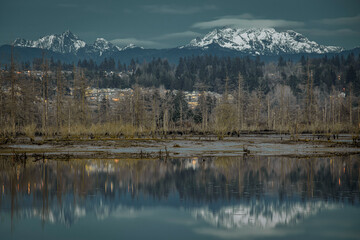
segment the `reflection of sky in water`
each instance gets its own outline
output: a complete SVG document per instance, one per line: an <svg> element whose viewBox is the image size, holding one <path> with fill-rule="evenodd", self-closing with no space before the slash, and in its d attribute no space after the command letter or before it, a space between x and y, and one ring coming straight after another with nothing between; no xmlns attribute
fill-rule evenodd
<svg viewBox="0 0 360 240"><path fill-rule="evenodd" d="M29 219L38 219L44 224L56 226L66 226L70 229L76 229L80 223L92 219L97 221L100 226L110 221L120 222L126 219L157 221L168 224L189 222L199 227L194 233L207 235L223 237L223 230L257 229L263 231L278 231L279 228L303 225L324 213L330 213L353 207L358 210L360 200L359 187L359 156L352 156L329 158L317 158L301 159L265 157L212 158L199 156L191 158L160 160L77 160L66 162L47 161L46 163L29 161L26 166L0 163L0 182L1 188L0 217L5 223L11 221L11 226L20 226ZM351 211L338 221L344 221L354 217ZM0 227L0 233L6 230L6 224Z"/></svg>

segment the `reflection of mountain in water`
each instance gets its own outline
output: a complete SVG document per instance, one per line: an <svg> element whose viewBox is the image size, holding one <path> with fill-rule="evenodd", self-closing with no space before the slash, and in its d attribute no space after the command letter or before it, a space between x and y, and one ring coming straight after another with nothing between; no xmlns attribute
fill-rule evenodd
<svg viewBox="0 0 360 240"><path fill-rule="evenodd" d="M329 203L321 201L311 201L307 202L293 201L282 202L274 200L267 201L265 200L255 200L248 202L239 204L231 205L226 204L213 211L207 207L189 206L184 210L197 219L201 219L214 226L225 228L260 227L263 228L272 228L278 225L296 224L298 222L307 217L316 215L320 211L333 209L342 207L342 204L333 203ZM151 206L146 204L141 205L142 200L137 204L138 206L125 205L118 201L104 202L101 200L87 203L83 206L75 205L69 202L61 206L55 204L44 213L41 208L22 209L18 215L22 218L38 218L46 222L53 223L60 223L69 226L77 222L80 218L87 217L93 217L99 220L104 220L110 217L125 217L129 218L138 216L144 210L151 210L167 206L162 204L155 204Z"/></svg>
<svg viewBox="0 0 360 240"><path fill-rule="evenodd" d="M192 215L197 218L200 218L212 225L227 228L239 228L253 226L251 227L272 228L281 224L287 225L288 224L294 224L306 217L316 215L319 211L333 209L340 207L341 205L320 201L312 202L272 202L256 201L249 204L244 204L227 207L223 207L216 212L212 211L205 207L191 210Z"/></svg>
<svg viewBox="0 0 360 240"><path fill-rule="evenodd" d="M169 207L175 209L184 209L194 216L214 225L227 228L250 226L273 227L279 224L290 224L324 209L330 209L347 204L359 205L360 196L359 189L359 156L348 157L299 159L266 157L210 158L173 159L165 161L157 160L81 160L62 162L58 161L32 162L32 158L25 164L15 165L7 159L0 161L0 209L1 214L11 211L11 216L22 218L39 218L46 222L57 222L70 226L83 217L94 217L99 220L116 215L133 216L145 209L150 211L156 207Z"/></svg>
<svg viewBox="0 0 360 240"><path fill-rule="evenodd" d="M70 203L65 203L67 204L61 207L57 206L53 206L45 211L43 211L43 209L36 208L24 209L20 211L19 216L22 218L30 218L28 219L36 218L40 218L42 221L52 223L60 223L66 225L66 226L70 226L80 218L85 217L87 212L85 208L78 205L74 206Z"/></svg>

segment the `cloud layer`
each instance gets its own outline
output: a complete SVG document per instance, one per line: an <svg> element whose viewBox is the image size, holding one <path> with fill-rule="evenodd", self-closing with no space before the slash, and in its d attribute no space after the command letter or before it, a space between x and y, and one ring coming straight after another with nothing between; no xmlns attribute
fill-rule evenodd
<svg viewBox="0 0 360 240"><path fill-rule="evenodd" d="M134 38L118 38L110 41L112 43L120 47L124 47L130 44L134 44L140 47L150 48L155 47L159 44L158 43L153 41L147 40L142 40Z"/></svg>
<svg viewBox="0 0 360 240"><path fill-rule="evenodd" d="M203 35L197 32L191 31L183 31L185 32L181 32L165 34L156 38L156 39L163 40L171 39L186 38L192 38Z"/></svg>
<svg viewBox="0 0 360 240"><path fill-rule="evenodd" d="M193 28L204 29L209 29L226 26L230 27L247 28L267 28L271 27L288 28L294 28L303 27L305 24L299 21L292 21L281 19L270 19L260 18L256 19L250 14L244 14L237 16L226 16L218 18L214 20L194 23L192 26Z"/></svg>

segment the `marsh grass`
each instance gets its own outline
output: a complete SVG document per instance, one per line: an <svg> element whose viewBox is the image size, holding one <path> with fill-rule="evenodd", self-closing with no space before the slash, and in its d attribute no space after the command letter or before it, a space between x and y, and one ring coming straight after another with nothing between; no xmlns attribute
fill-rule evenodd
<svg viewBox="0 0 360 240"><path fill-rule="evenodd" d="M360 131L359 127L341 123L337 123L332 125L324 124L319 122L311 124L300 123L284 126L280 126L275 129L269 129L264 125L244 125L243 129L237 130L231 121L226 122L223 126L221 119L217 121L210 121L206 129L200 124L190 124L186 127L182 126L181 128L175 125L170 126L165 132L162 128L156 129L146 126L135 126L131 124L118 121L116 122L97 123L84 125L85 124L73 124L69 127L65 126L59 129L55 127L49 126L44 133L40 125L31 124L21 127L17 126L16 133L13 133L10 127L4 127L0 132L0 137L2 143L10 142L20 136L28 137L32 142L37 136L41 136L43 140L50 139L66 140L115 139L150 139L157 140L173 138L174 139L178 138L185 139L195 137L205 139L210 136L216 137L218 140L222 140L226 137L233 136L239 136L251 133L262 133L264 130L273 134L286 134L290 135L291 140L297 140L300 134L309 134L313 135L312 139L321 137L325 140L330 140L342 133L347 133L352 135L354 142L358 142Z"/></svg>

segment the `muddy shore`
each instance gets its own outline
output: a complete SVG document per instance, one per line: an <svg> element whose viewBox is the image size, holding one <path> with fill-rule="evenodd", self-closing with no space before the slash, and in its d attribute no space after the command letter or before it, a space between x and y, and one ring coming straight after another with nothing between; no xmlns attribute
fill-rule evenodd
<svg viewBox="0 0 360 240"><path fill-rule="evenodd" d="M229 137L222 140L217 140L216 137L187 137L167 139L80 139L73 140L60 139L46 139L38 138L32 141L26 138L21 138L9 143L4 143L0 145L0 156L15 156L19 157L32 156L36 158L71 159L69 158L147 158L151 159L202 156L235 156L248 155L279 156L300 157L360 154L360 148L358 144L354 144L351 135L341 135L336 139L329 140L317 139L312 135L302 135L295 141L288 135L277 135L246 135L239 137Z"/></svg>

